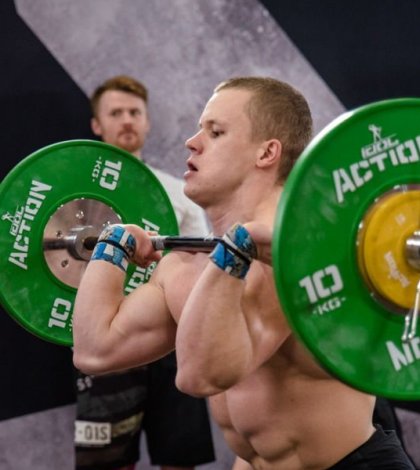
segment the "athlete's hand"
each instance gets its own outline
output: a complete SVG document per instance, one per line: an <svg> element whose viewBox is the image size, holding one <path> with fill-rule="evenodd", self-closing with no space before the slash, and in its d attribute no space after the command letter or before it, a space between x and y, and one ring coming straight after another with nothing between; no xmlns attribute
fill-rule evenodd
<svg viewBox="0 0 420 470"><path fill-rule="evenodd" d="M270 226L263 224L259 222L249 222L242 225L248 230L252 239L257 246L257 259L271 266L272 264L272 252L271 247L273 234L273 230Z"/></svg>
<svg viewBox="0 0 420 470"><path fill-rule="evenodd" d="M123 227L133 235L136 241L136 250L134 256L131 261L137 265L143 267L148 267L151 263L159 261L162 257L162 251L155 251L151 240L151 236L157 234L153 232L148 232L144 230L140 227L136 225L132 224L128 224Z"/></svg>

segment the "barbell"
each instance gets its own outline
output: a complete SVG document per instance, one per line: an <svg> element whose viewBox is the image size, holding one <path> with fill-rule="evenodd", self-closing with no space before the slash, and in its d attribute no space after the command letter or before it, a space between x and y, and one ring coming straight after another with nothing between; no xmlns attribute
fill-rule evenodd
<svg viewBox="0 0 420 470"><path fill-rule="evenodd" d="M277 210L272 247L274 275L279 301L293 331L322 366L340 380L364 392L395 399L414 400L420 398L420 339L416 332L420 299L420 99L404 98L373 103L343 114L317 135L302 154L288 178ZM0 301L8 313L22 326L42 339L68 346L72 345L72 312L77 288L99 233L107 223L135 223L158 234L152 241L158 249L172 249L209 251L219 239L208 237L179 237L175 213L161 184L147 166L120 149L97 141L75 140L55 144L37 151L20 162L5 178L0 187L0 247L4 250L1 274ZM130 266L125 283L126 294L148 279L153 269Z"/></svg>

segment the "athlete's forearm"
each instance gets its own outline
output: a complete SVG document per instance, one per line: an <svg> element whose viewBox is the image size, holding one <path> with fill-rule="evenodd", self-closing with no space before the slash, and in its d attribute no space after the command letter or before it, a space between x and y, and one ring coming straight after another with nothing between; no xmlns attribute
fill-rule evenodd
<svg viewBox="0 0 420 470"><path fill-rule="evenodd" d="M118 312L120 306L124 298L123 287L125 276L124 272L111 264L104 261L92 261L88 266L83 276L77 293L74 310L73 319L74 359L76 367L90 371L102 367L95 362L105 361L107 353L113 346L114 341L112 328L112 324Z"/></svg>
<svg viewBox="0 0 420 470"><path fill-rule="evenodd" d="M244 297L246 278L252 262L257 254L256 247L248 232L243 226L236 224L229 229L210 255L210 262L200 277L189 297L183 310L179 326L177 346L179 366L178 381L180 386L199 394L208 395L221 392L237 383L253 367L253 345L248 323L243 309L246 303Z"/></svg>
<svg viewBox="0 0 420 470"><path fill-rule="evenodd" d="M192 291L184 308L178 326L176 345L178 364L178 371L177 384L182 390L195 395L210 395L221 392L238 382L252 367L253 361L251 337L243 310L243 297L245 282L227 274L210 262Z"/></svg>
<svg viewBox="0 0 420 470"><path fill-rule="evenodd" d="M99 237L90 262L80 284L76 298L74 317L74 361L76 366L89 373L108 372L135 366L154 359L171 349L170 338L166 333L167 326L165 318L166 308L160 288L152 284L136 290L131 296L124 296L123 288L129 261L133 260L138 264L147 266L151 261L160 257L154 250L146 233L138 227L113 225L106 227ZM143 348L138 347L139 337L142 341Z"/></svg>

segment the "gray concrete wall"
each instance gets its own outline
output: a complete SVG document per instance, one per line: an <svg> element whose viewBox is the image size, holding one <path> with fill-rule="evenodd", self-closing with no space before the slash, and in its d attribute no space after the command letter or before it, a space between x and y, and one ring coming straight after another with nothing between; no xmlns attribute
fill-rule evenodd
<svg viewBox="0 0 420 470"><path fill-rule="evenodd" d="M202 107L216 84L230 76L251 74L268 75L290 82L302 91L308 99L314 115L316 130L320 129L343 111L341 104L260 3L255 0L62 0L15 0L20 15L79 86L88 94L106 77L121 73L131 74L141 79L150 88L151 112L154 129L146 145L145 154L150 163L179 175L184 173L186 152L183 143L195 130Z"/></svg>

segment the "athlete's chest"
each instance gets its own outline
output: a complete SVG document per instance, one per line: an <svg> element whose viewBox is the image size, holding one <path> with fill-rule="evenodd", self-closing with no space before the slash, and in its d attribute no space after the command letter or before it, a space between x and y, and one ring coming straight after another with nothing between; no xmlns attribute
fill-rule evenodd
<svg viewBox="0 0 420 470"><path fill-rule="evenodd" d="M177 257L174 266L165 280L165 291L166 301L169 308L174 319L178 323L184 306L195 284L209 261L208 256L202 253L192 255L186 254Z"/></svg>

